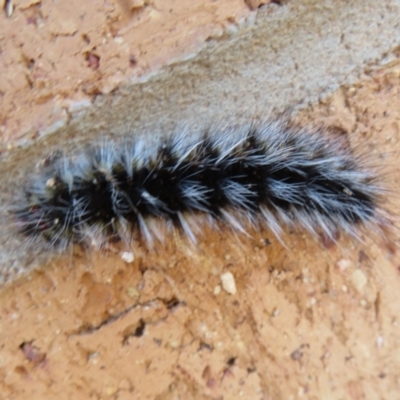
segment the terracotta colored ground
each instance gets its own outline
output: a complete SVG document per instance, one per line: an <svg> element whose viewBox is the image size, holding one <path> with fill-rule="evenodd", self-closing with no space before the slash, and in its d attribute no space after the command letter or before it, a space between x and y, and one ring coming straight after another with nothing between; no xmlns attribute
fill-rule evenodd
<svg viewBox="0 0 400 400"><path fill-rule="evenodd" d="M236 237L223 230L219 233L208 232L197 248L193 248L176 236L163 248L150 252L138 245L133 263L124 263L119 246L104 254L75 250L75 254L53 261L42 270L3 289L0 295L0 398L9 399L237 399L398 399L400 391L400 342L399 261L396 247L400 236L396 231L390 243L366 237L362 245L341 237L339 246L323 246L300 234L289 233L284 237L289 250L283 248L268 232L252 233L252 238ZM400 146L400 65L394 65L372 72L354 86L342 88L323 103L298 115L301 122L316 121L346 129L351 145L361 144L368 148L379 164L386 165L385 176L392 188L398 187L400 178L397 157ZM227 271L233 275L237 292L231 295L222 287L221 278ZM390 209L396 210L399 206L396 193L392 193Z"/></svg>
<svg viewBox="0 0 400 400"><path fill-rule="evenodd" d="M224 0L216 2L212 0L197 2L190 0L113 0L109 1L95 0L83 3L79 0L57 3L47 0L21 0L16 3L18 7L9 19L0 9L0 130L2 143L35 137L54 130L69 119L72 114L90 105L97 95L110 93L127 79L136 80L158 70L161 66L191 54L211 35L218 35L230 25L236 24L249 14L249 8L241 0ZM266 1L252 0L251 3L266 3Z"/></svg>

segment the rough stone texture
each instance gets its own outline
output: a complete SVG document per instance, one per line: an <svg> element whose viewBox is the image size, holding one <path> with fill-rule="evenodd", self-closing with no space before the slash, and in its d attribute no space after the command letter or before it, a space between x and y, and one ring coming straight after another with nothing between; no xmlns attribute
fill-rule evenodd
<svg viewBox="0 0 400 400"><path fill-rule="evenodd" d="M42 269L0 290L0 393L5 399L81 398L104 399L284 399L291 398L328 399L396 399L400 390L399 276L398 231L386 242L367 233L363 244L342 237L338 246L322 245L301 234L286 232L287 251L267 232L251 232L253 238L237 237L225 231L206 233L198 248L192 248L178 236L152 253L137 243L133 263L124 262L122 245L103 253L74 249L74 253L51 259ZM341 127L347 132L351 146L365 146L379 165L385 166L383 177L391 188L388 207L395 212L400 209L397 193L400 178L397 160L400 147L400 63L397 59L399 2L339 1L330 9L331 2L293 1L281 6L262 8L256 20L230 34L213 39L196 57L170 66L143 82L94 99L94 107L70 118L68 126L23 149L14 148L3 155L1 188L3 192L54 144L73 139L72 147L112 127L116 135L126 133L130 127L147 132L168 130L182 120L193 126L220 117L236 121L293 106L297 121ZM236 287L235 295L221 289L221 275L232 273ZM8 250L23 258L7 244L1 256Z"/></svg>
<svg viewBox="0 0 400 400"><path fill-rule="evenodd" d="M49 0L16 0L17 6L11 18L6 18L5 14L0 15L0 46L1 51L0 68L2 79L0 83L0 127L2 134L2 142L36 137L44 133L54 131L67 123L71 115L89 106L98 95L109 93L117 89L121 83L130 79L138 81L166 64L196 52L210 34L220 32L229 25L239 23L249 12L240 0L231 0L194 2L190 0L151 0L147 1L119 0L104 1L94 0L83 4L78 0L56 3Z"/></svg>

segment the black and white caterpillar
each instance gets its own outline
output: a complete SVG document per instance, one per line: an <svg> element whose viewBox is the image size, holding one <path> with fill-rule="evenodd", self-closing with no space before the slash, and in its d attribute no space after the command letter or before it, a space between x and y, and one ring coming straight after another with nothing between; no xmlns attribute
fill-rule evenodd
<svg viewBox="0 0 400 400"><path fill-rule="evenodd" d="M279 238L284 227L305 229L315 236L323 234L335 240L338 232L343 231L357 237L359 225L373 229L385 223L380 206L383 192L375 172L364 165L361 156L354 155L347 144L323 130L310 131L279 121L273 121L240 128L194 134L183 133L175 135L155 145L148 145L144 139L133 139L129 141L104 143L69 156L61 155L52 160L24 189L22 200L14 212L18 230L31 239L52 247L66 248L72 242L87 242L98 247L113 239L131 240L136 231L150 244L156 239L162 240L168 227L178 227L194 242L204 223L214 224L220 221L241 232L245 232L247 226L266 226Z"/></svg>

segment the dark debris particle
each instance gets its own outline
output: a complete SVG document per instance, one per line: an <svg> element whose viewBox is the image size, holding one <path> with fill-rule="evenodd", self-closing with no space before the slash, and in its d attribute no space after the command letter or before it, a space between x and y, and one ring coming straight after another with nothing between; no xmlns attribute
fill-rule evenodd
<svg viewBox="0 0 400 400"><path fill-rule="evenodd" d="M199 348L198 351L206 350L213 351L213 346L209 344L204 342L200 342Z"/></svg>
<svg viewBox="0 0 400 400"><path fill-rule="evenodd" d="M90 44L90 39L88 35L86 34L82 34L82 39L86 44Z"/></svg>
<svg viewBox="0 0 400 400"><path fill-rule="evenodd" d="M134 337L139 337L143 336L145 330L146 324L142 319L136 324L138 325L132 325L127 327L124 332L123 335L122 345L128 345L129 343L129 338Z"/></svg>
<svg viewBox="0 0 400 400"><path fill-rule="evenodd" d="M33 341L29 341L31 342L23 342L19 347L22 351L25 357L31 362L35 364L38 364L45 360L46 356L46 353L41 352L39 348L33 345Z"/></svg>
<svg viewBox="0 0 400 400"><path fill-rule="evenodd" d="M286 4L290 1L288 0L271 0L272 5L273 4L276 4L281 6Z"/></svg>
<svg viewBox="0 0 400 400"><path fill-rule="evenodd" d="M301 359L303 355L303 353L299 350L301 349L299 349L295 350L295 351L291 353L291 358L296 361Z"/></svg>
<svg viewBox="0 0 400 400"><path fill-rule="evenodd" d="M88 61L88 65L91 69L96 70L99 68L100 64L100 56L97 55L93 53L88 53L86 56L86 61Z"/></svg>
<svg viewBox="0 0 400 400"><path fill-rule="evenodd" d="M135 55L131 54L129 58L129 64L131 68L136 67L138 63L138 61Z"/></svg>
<svg viewBox="0 0 400 400"><path fill-rule="evenodd" d="M226 363L227 365L231 367L232 366L235 364L236 358L237 357L231 357Z"/></svg>
<svg viewBox="0 0 400 400"><path fill-rule="evenodd" d="M266 5L271 4L275 4L281 6L287 3L288 3L289 0L245 0L245 3L250 10L253 11L258 9Z"/></svg>
<svg viewBox="0 0 400 400"><path fill-rule="evenodd" d="M369 258L367 254L362 250L360 250L358 255L359 255L358 259L359 263L364 263L369 261Z"/></svg>
<svg viewBox="0 0 400 400"><path fill-rule="evenodd" d="M166 304L167 309L172 309L176 307L180 304L180 302L176 297L172 297L172 298L165 301L165 306Z"/></svg>
<svg viewBox="0 0 400 400"><path fill-rule="evenodd" d="M138 337L139 337L143 336L146 324L145 323L142 319L141 319L138 326L135 331L133 335L133 336Z"/></svg>
<svg viewBox="0 0 400 400"><path fill-rule="evenodd" d="M292 352L290 356L292 359L292 360L296 361L300 360L303 356L303 352L301 350L304 348L309 348L309 345L307 344L302 344L302 345L298 347L295 351Z"/></svg>

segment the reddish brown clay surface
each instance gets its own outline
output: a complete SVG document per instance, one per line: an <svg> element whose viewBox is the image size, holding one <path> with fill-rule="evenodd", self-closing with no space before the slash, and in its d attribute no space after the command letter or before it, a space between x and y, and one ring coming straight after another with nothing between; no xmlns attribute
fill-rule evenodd
<svg viewBox="0 0 400 400"><path fill-rule="evenodd" d="M249 8L240 0L205 1L179 0L109 0L93 0L83 3L79 0L55 3L49 0L19 0L10 19L2 9L0 15L0 126L1 140L5 142L16 139L33 137L49 126L65 122L77 101L81 104L92 101L95 95L110 93L126 80L139 78L157 70L167 63L191 54L211 35L218 35L230 24L236 24L249 13Z"/></svg>

